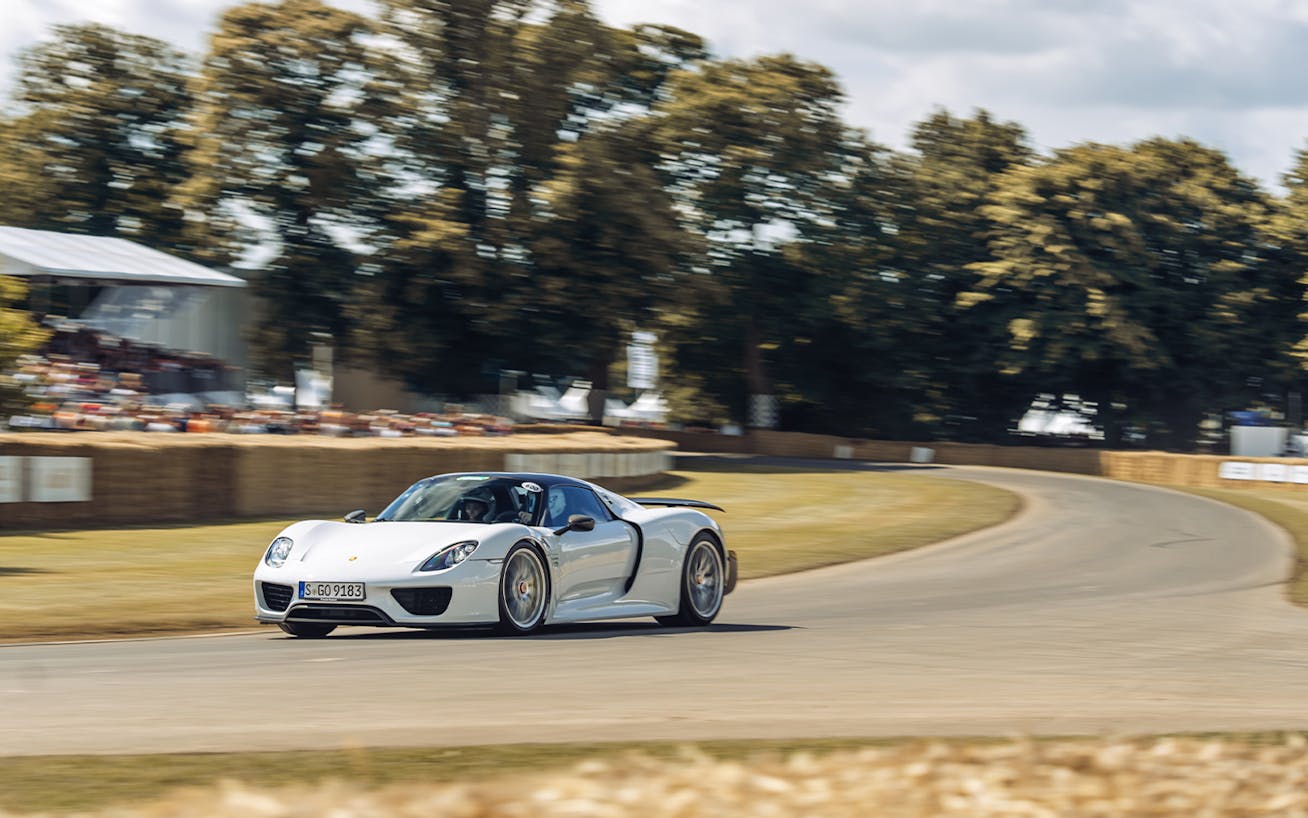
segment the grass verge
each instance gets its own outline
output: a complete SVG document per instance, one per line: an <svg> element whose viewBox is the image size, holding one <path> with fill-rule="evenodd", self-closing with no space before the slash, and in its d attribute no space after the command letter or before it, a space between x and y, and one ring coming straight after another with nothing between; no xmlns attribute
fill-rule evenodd
<svg viewBox="0 0 1308 818"><path fill-rule="evenodd" d="M1296 552L1293 571L1287 585L1286 596L1294 604L1308 608L1308 495L1293 490L1265 488L1233 490L1174 486L1172 488L1217 500L1259 514L1287 531L1294 541Z"/></svg>
<svg viewBox="0 0 1308 818"><path fill-rule="evenodd" d="M268 543L289 520L229 524L0 535L0 642L118 637L254 628L250 575ZM668 493L713 501L730 510L726 514L713 512L722 523L730 547L739 552L743 578L790 572L885 554L930 543L1001 522L1017 511L1020 501L1014 494L981 484L904 473L711 465L669 474L665 484L643 493Z"/></svg>
<svg viewBox="0 0 1308 818"><path fill-rule="evenodd" d="M697 743L653 742L538 744L444 748L379 748L257 753L23 757L0 758L0 812L55 814L93 811L119 815L172 815L188 813L187 809L118 810L173 797L174 807L206 799L189 797L224 781L237 781L246 790L312 789L326 782L341 782L341 791L354 795L405 784L496 786L497 781L509 786L524 775L569 777L563 773L586 761L619 765L632 758L707 766L706 762L748 762L752 769L803 753L814 760L806 769L830 756L865 749L886 748L902 750L917 767L959 767L949 761L1011 745L1037 764L1018 777L1036 782L1049 773L1050 759L1039 747L1055 748L1061 743L1087 744L1089 748L1073 767L1083 773L1100 759L1118 788L1122 787L1121 751L1133 744L1147 747L1153 739L1076 739L1045 737L1013 743L1009 738L918 738L904 737L710 741ZM1193 748L1191 753L1221 767L1220 775L1230 775L1232 758L1303 741L1302 733L1264 733L1181 735ZM1156 776L1162 755L1155 749L1141 769ZM850 779L847 757L838 763L840 778ZM754 798L767 800L771 791L757 790ZM1285 782L1291 789L1299 786L1288 773ZM683 814L723 814L715 811L690 811ZM191 815L213 812L191 807ZM275 814L310 814L288 809ZM1273 766L1263 758L1261 768Z"/></svg>
<svg viewBox="0 0 1308 818"><path fill-rule="evenodd" d="M211 785L222 780L240 780L244 785L270 787L292 784L310 786L329 780L373 789L391 784L483 780L528 771L536 773L565 769L585 760L635 753L670 760L687 752L686 742L598 743L492 745L449 748L367 748L332 750L295 750L291 767L287 767L288 754L279 752L7 757L0 759L0 808L20 812L68 812L153 800L170 790ZM799 751L823 752L893 744L911 739L818 739L791 741L711 741L692 745L701 752L716 759L747 759L763 754L786 754Z"/></svg>

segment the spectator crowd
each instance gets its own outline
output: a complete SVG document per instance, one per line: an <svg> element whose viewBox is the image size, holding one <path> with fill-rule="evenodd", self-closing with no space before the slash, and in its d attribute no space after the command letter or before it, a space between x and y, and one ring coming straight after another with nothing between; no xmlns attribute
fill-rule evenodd
<svg viewBox="0 0 1308 818"><path fill-rule="evenodd" d="M30 403L26 409L6 419L10 430L101 431L139 431L169 433L313 434L341 437L380 437L498 435L511 433L512 423L503 418L446 407L452 411L404 413L392 410L349 412L339 407L297 410L292 399L251 404L244 391L233 388L238 382L235 369L206 354L171 351L110 336L85 327L57 328L42 353L20 357L16 371L2 376L16 383Z"/></svg>

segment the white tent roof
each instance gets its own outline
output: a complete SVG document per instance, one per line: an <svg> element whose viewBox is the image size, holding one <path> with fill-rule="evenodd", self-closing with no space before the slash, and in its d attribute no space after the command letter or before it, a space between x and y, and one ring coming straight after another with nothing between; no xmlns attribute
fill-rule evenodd
<svg viewBox="0 0 1308 818"><path fill-rule="evenodd" d="M151 284L238 287L247 286L243 279L213 270L120 238L76 235L11 227L0 227L0 274L68 279L85 279L118 284Z"/></svg>

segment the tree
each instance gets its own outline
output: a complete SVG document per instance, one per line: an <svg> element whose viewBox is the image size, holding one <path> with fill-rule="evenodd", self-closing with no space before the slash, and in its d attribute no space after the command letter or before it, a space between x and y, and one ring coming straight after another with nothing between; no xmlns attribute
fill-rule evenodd
<svg viewBox="0 0 1308 818"><path fill-rule="evenodd" d="M587 187L585 177L615 173L611 158L615 151L642 162L625 124L640 117L669 73L703 52L700 39L675 29L647 26L627 32L603 26L583 3L402 1L383 2L385 29L399 56L378 79L382 130L393 138L373 257L354 313L378 364L423 391L486 392L495 369L510 368L596 376L587 350L613 348L615 330L605 322L574 322L566 328L571 344L559 351L541 341L566 330L548 327L542 316L574 316L577 307L543 285L568 269L611 295L634 269L659 270L677 242L659 248L640 236L626 237L629 250L658 250L654 257L621 263L606 272L591 262L612 250L581 245L609 216L573 212L585 223L570 224L557 209L584 208L588 197L615 196L621 209L642 191L655 199L642 226L633 213L617 212L611 220L657 230L660 190L646 184L651 176L639 167L621 168L616 178L641 186L626 198ZM448 365L455 348L478 350L480 365L472 370ZM621 314L627 301L613 300L614 322L632 324L640 314ZM399 338L412 338L412 355L390 355ZM587 134L599 123L606 134L592 143Z"/></svg>
<svg viewBox="0 0 1308 818"><path fill-rule="evenodd" d="M1031 399L1031 386L996 364L1007 345L1006 333L958 300L961 294L974 290L980 278L974 265L991 260L989 240L996 227L986 207L1003 173L1031 162L1033 154L1024 131L1017 123L996 121L984 109L965 119L940 110L913 128L910 153L897 157L887 187L892 192L897 256L892 264L901 278L904 339L895 356L907 378L901 400L915 407L918 416L917 433L939 438L961 437L966 440L1000 439Z"/></svg>
<svg viewBox="0 0 1308 818"><path fill-rule="evenodd" d="M45 342L49 335L48 331L40 328L27 312L17 306L25 297L27 288L24 282L15 277L0 275L0 411L7 413L23 404L23 397L18 385L6 379L7 374L13 372L15 363L20 356L32 352Z"/></svg>
<svg viewBox="0 0 1308 818"><path fill-rule="evenodd" d="M782 341L777 351L777 378L791 394L786 402L786 427L798 430L884 437L906 437L914 422L914 399L920 398L915 353L923 320L911 278L896 266L899 231L896 218L898 176L892 154L855 130L847 133L844 164L826 195L826 218L807 232L804 240L785 245L782 255L803 283L790 313L792 339Z"/></svg>
<svg viewBox="0 0 1308 818"><path fill-rule="evenodd" d="M365 261L355 304L349 308L358 345L379 368L425 394L444 392L468 395L486 391L486 371L498 350L498 340L477 318L492 307L481 285L481 263L470 240L468 225L459 220L456 194L425 196L383 218L381 246L376 258Z"/></svg>
<svg viewBox="0 0 1308 818"><path fill-rule="evenodd" d="M804 289L806 275L786 258L782 246L801 239L827 216L826 196L843 163L844 129L836 111L842 94L828 69L786 56L704 63L672 74L665 97L655 107L658 145L684 225L709 248L704 271L715 296L705 300L697 322L685 328L686 341L678 345L677 365L686 371L704 370L703 355L724 347L737 349L735 370L743 374L742 388L718 387L722 402L742 413L748 400L754 425L773 425L777 394L767 354L791 336L789 316Z"/></svg>
<svg viewBox="0 0 1308 818"><path fill-rule="evenodd" d="M1268 229L1271 241L1266 253L1269 262L1278 266L1283 286L1290 287L1289 282L1294 282L1290 292L1280 303L1286 311L1294 310L1296 322L1283 318L1275 323L1277 327L1289 327L1292 334L1288 340L1292 345L1292 355L1298 365L1299 377L1291 380L1297 387L1304 371L1308 369L1308 327L1305 323L1308 313L1304 308L1303 299L1308 297L1308 151L1302 149L1296 153L1294 165L1282 178L1288 193L1276 201Z"/></svg>
<svg viewBox="0 0 1308 818"><path fill-rule="evenodd" d="M387 127L412 171L435 188L454 192L460 221L470 226L472 238L491 252L516 249L515 218L530 218L529 195L533 186L553 176L558 143L577 140L596 121L629 118L647 109L671 71L705 54L701 38L671 27L639 26L629 31L603 26L584 0L381 0L385 31L402 58L394 61L387 81L396 116Z"/></svg>
<svg viewBox="0 0 1308 818"><path fill-rule="evenodd" d="M193 102L188 86L193 70L187 57L160 41L95 24L55 26L54 38L22 53L10 115L4 123L6 139L0 153L0 179L7 193L0 201L0 220L10 225L98 235L118 235L168 250L182 232L182 211L172 203L171 193L185 178L185 121Z"/></svg>
<svg viewBox="0 0 1308 818"><path fill-rule="evenodd" d="M1151 431L1167 446L1191 446L1202 414L1227 408L1245 396L1249 379L1282 380L1289 370L1284 339L1295 324L1284 305L1301 300L1301 284L1268 257L1269 200L1256 184L1237 172L1222 153L1190 141L1155 138L1127 148L1090 144L1059 151L1050 161L1008 172L986 213L997 225L990 246L995 259L976 266L982 277L977 288L960 296L982 319L1007 327L1008 342L1003 367L1025 375L1047 392L1071 392L1096 403L1110 442L1116 442L1126 422Z"/></svg>
<svg viewBox="0 0 1308 818"><path fill-rule="evenodd" d="M610 387L609 372L633 330L654 327L661 312L677 300L676 287L692 246L679 224L670 199L653 167L655 161L643 127L631 125L594 130L560 151L559 172L536 192L542 207L534 223L531 247L534 265L531 286L513 291L503 305L521 322L533 356L519 359L523 365L548 371L581 371L592 383L592 419L602 423L603 403Z"/></svg>
<svg viewBox="0 0 1308 818"><path fill-rule="evenodd" d="M356 253L348 247L367 230L362 212L375 197L366 168L372 162L375 130L366 121L370 25L364 18L312 0L284 0L278 4L249 3L224 12L199 78L193 175L182 196L193 222L197 245L213 247L210 259L231 264L253 255L267 254L252 274L254 292L262 301L252 347L267 369L288 372L293 361L305 355L315 333L327 334L348 353L351 333L344 309L356 284Z"/></svg>

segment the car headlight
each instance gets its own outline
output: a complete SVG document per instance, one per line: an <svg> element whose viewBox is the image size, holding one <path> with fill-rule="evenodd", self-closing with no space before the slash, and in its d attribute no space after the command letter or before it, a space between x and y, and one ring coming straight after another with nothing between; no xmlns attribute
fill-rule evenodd
<svg viewBox="0 0 1308 818"><path fill-rule="evenodd" d="M451 568L467 559L475 551L479 544L477 541L464 541L449 546L438 552L428 559L419 567L418 571L436 571Z"/></svg>
<svg viewBox="0 0 1308 818"><path fill-rule="evenodd" d="M264 562L271 567L280 567L284 564L290 553L294 544L292 539L287 537L277 537L270 545L264 557Z"/></svg>

